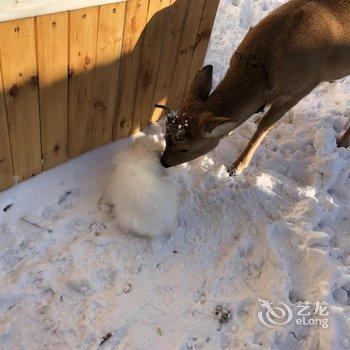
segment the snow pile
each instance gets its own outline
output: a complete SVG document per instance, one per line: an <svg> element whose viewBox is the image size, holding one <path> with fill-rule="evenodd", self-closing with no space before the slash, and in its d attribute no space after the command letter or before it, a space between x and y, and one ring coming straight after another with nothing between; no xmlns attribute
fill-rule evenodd
<svg viewBox="0 0 350 350"><path fill-rule="evenodd" d="M285 116L258 150L247 173L235 179L228 177L224 167L239 155L256 127L253 118L227 137L214 152L193 162L173 169L171 177L179 193L179 224L168 240L147 240L129 235L121 235L105 207L97 204L111 171L113 154L131 140L119 142L100 149L26 182L0 195L0 344L3 349L132 349L350 349L350 189L350 150L336 149L336 136L343 132L350 120L350 79L340 82L322 85ZM227 67L232 51L250 27L283 1L269 0L222 0L219 10L207 61L215 65L215 82L220 81ZM315 325L297 325L294 319L286 325L270 328L261 323L257 314L263 311L259 299L288 305L296 316L299 301L325 301L329 303L329 328ZM161 125L147 131L157 142L162 140Z"/></svg>
<svg viewBox="0 0 350 350"><path fill-rule="evenodd" d="M116 217L116 224L127 233L132 233L147 237L156 237L170 232L175 228L174 224L177 217L178 209L178 196L175 187L166 177L165 170L160 162L160 158L163 148L161 144L155 142L148 137L139 137L133 144L117 154L116 159L116 165L106 190L103 200L108 205L112 206L112 211Z"/></svg>

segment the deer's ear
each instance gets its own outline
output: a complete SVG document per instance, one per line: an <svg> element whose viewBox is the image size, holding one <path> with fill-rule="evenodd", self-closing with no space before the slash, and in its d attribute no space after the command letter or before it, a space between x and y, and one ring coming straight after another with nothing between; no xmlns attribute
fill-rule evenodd
<svg viewBox="0 0 350 350"><path fill-rule="evenodd" d="M237 123L230 118L220 117L209 117L204 121L202 129L203 130L203 134L205 138L223 137L226 135L231 131L237 126Z"/></svg>
<svg viewBox="0 0 350 350"><path fill-rule="evenodd" d="M189 93L189 101L197 101L199 100L203 102L207 100L209 96L212 86L213 65L208 65L204 67L197 73L197 74L192 83Z"/></svg>

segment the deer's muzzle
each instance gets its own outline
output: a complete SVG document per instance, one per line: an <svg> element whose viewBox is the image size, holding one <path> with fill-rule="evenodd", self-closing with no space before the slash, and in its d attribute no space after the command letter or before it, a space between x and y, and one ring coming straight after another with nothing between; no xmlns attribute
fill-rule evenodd
<svg viewBox="0 0 350 350"><path fill-rule="evenodd" d="M171 167L170 166L165 160L163 156L162 156L160 160L160 164L161 163L163 167L167 168Z"/></svg>

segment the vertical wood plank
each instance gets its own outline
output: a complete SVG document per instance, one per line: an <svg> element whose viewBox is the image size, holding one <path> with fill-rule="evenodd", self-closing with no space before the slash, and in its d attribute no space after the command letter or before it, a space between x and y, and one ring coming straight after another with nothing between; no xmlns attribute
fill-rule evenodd
<svg viewBox="0 0 350 350"><path fill-rule="evenodd" d="M97 48L96 71L96 76L94 93L93 110L94 114L93 118L92 141L92 147L95 148L104 145L112 140L113 124L116 106L116 97L120 59L124 26L125 6L124 2L101 6L100 9Z"/></svg>
<svg viewBox="0 0 350 350"><path fill-rule="evenodd" d="M175 67L179 53L180 45L189 6L194 0L172 0L167 21L166 34L165 32L164 44L161 56L157 78L153 99L152 106L158 103L164 104L168 104L168 98ZM162 114L161 110L153 108L153 111L151 121L157 121Z"/></svg>
<svg viewBox="0 0 350 350"><path fill-rule="evenodd" d="M139 77L137 88L137 93L133 123L133 133L143 129L149 122L151 115L153 98L161 54L162 52L167 18L169 10L170 0L150 0L146 29L145 30L145 37Z"/></svg>
<svg viewBox="0 0 350 350"><path fill-rule="evenodd" d="M169 97L169 105L173 108L179 108L185 95L189 72L192 60L197 37L205 3L205 0L198 0L194 1L191 1L184 29L184 34L181 41L180 48L180 53L178 57L174 72L172 84Z"/></svg>
<svg viewBox="0 0 350 350"><path fill-rule="evenodd" d="M10 147L9 134L6 112L4 96L1 73L0 71L0 192L8 188L13 185L13 180L12 163Z"/></svg>
<svg viewBox="0 0 350 350"><path fill-rule="evenodd" d="M68 153L70 158L77 156L91 149L93 118L93 101L96 57L97 32L99 7L91 7L91 8L75 10L69 13L69 122Z"/></svg>
<svg viewBox="0 0 350 350"><path fill-rule="evenodd" d="M40 16L36 18L37 48L37 58L39 77L40 114L41 128L41 137L43 164L43 169L47 170L67 160L68 142L68 68L68 11L50 15Z"/></svg>
<svg viewBox="0 0 350 350"><path fill-rule="evenodd" d="M117 100L116 119L114 125L113 139L123 138L129 136L132 131L132 121L135 108L137 83L140 69L144 37L143 32L146 24L149 0L128 0L126 4L125 25L122 49L122 55L118 83Z"/></svg>
<svg viewBox="0 0 350 350"><path fill-rule="evenodd" d="M0 24L1 39L0 44L0 55L5 95L5 100L9 126L13 165L15 175L19 181L30 177L42 171L41 153L39 111L38 94L38 85L35 44L34 18L27 19L5 22Z"/></svg>
<svg viewBox="0 0 350 350"><path fill-rule="evenodd" d="M185 89L186 93L189 90L190 86L198 71L202 68L205 58L209 43L210 38L218 7L220 0L206 0L206 1L197 37L194 51L190 71L188 77L187 88Z"/></svg>

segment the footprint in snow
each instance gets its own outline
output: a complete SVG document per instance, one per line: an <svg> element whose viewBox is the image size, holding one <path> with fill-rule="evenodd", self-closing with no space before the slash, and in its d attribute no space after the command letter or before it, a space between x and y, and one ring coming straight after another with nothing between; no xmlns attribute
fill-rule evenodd
<svg viewBox="0 0 350 350"><path fill-rule="evenodd" d="M63 211L65 209L71 209L78 198L80 198L80 191L77 189L71 189L61 194L54 205L49 205L42 208L41 217L46 220L53 222L57 221L57 220L61 219L64 214Z"/></svg>
<svg viewBox="0 0 350 350"><path fill-rule="evenodd" d="M78 199L80 197L80 193L78 189L73 189L68 191L67 191L62 195L60 197L58 201L58 205L63 208L68 209L72 208L73 205L77 198Z"/></svg>
<svg viewBox="0 0 350 350"><path fill-rule="evenodd" d="M345 284L340 288L336 289L332 294L333 298L338 302L343 305L347 306L349 305L350 307L350 282L349 282Z"/></svg>

